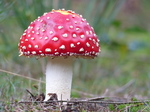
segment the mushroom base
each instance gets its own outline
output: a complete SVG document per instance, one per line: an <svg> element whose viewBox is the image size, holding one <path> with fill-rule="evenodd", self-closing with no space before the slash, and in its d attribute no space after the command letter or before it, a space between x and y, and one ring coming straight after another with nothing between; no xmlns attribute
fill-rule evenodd
<svg viewBox="0 0 150 112"><path fill-rule="evenodd" d="M72 73L73 75L72 68L73 58L68 58L64 59L64 57L60 57L52 59L50 57L48 60L46 70L46 96L45 101L46 101L51 97L47 94L52 93L56 93L58 98L58 100L70 100L71 87L72 83Z"/></svg>

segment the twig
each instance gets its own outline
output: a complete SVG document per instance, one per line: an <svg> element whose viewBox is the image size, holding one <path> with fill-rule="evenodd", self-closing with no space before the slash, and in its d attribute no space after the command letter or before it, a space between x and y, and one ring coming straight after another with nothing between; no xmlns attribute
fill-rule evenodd
<svg viewBox="0 0 150 112"><path fill-rule="evenodd" d="M117 105L126 104L136 104L143 103L141 104L150 103L150 100L140 101L136 101L122 102L115 102L101 101L91 101L79 100L71 101L63 100L59 100L56 102L61 102L74 103L93 103L106 104L119 104ZM55 101L41 101L43 102L39 101L21 101L17 103L51 103ZM16 103L16 102L15 101L15 103Z"/></svg>
<svg viewBox="0 0 150 112"><path fill-rule="evenodd" d="M0 69L0 72L2 72L10 74L21 77L27 79L32 80L38 82L44 83L46 82L42 81L29 77L15 73L8 71Z"/></svg>
<svg viewBox="0 0 150 112"><path fill-rule="evenodd" d="M96 101L105 99L105 97L97 97L93 98L88 98L87 101Z"/></svg>
<svg viewBox="0 0 150 112"><path fill-rule="evenodd" d="M27 88L26 90L31 96L33 99L35 97Z"/></svg>

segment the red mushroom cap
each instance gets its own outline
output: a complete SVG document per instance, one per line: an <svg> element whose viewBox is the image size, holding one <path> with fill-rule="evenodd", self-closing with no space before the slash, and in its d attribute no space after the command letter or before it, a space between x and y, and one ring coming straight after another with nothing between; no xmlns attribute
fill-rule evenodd
<svg viewBox="0 0 150 112"><path fill-rule="evenodd" d="M29 25L29 26L24 32L20 39L20 42L18 46L20 51L20 57L21 55L28 56L37 56L41 57L46 56L53 56L51 57L60 56L73 56L77 57L79 56L86 57L90 57L92 58L98 55L100 51L100 47L98 38L93 29L86 20L81 17L81 16L77 14L72 11L58 10L52 10L52 11L48 13L44 13L44 15L40 17L39 17Z"/></svg>

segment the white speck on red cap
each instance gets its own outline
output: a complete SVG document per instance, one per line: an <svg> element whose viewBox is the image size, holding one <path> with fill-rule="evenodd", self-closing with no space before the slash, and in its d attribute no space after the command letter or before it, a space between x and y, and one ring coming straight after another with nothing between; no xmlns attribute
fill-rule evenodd
<svg viewBox="0 0 150 112"><path fill-rule="evenodd" d="M52 40L54 41L58 41L58 38L57 37L53 37Z"/></svg>
<svg viewBox="0 0 150 112"><path fill-rule="evenodd" d="M48 32L51 34L53 34L53 31Z"/></svg>
<svg viewBox="0 0 150 112"><path fill-rule="evenodd" d="M81 42L77 42L77 45L81 44L79 43Z"/></svg>
<svg viewBox="0 0 150 112"><path fill-rule="evenodd" d="M23 35L26 35L26 33L23 33Z"/></svg>
<svg viewBox="0 0 150 112"><path fill-rule="evenodd" d="M38 48L38 45L33 46L36 48Z"/></svg>
<svg viewBox="0 0 150 112"><path fill-rule="evenodd" d="M72 30L73 26L72 25L68 27L70 27Z"/></svg>
<svg viewBox="0 0 150 112"><path fill-rule="evenodd" d="M87 41L86 46L89 47L90 47L90 45Z"/></svg>
<svg viewBox="0 0 150 112"><path fill-rule="evenodd" d="M70 21L68 20L70 19L66 18L67 21Z"/></svg>
<svg viewBox="0 0 150 112"><path fill-rule="evenodd" d="M86 36L82 35L79 37L83 38Z"/></svg>
<svg viewBox="0 0 150 112"><path fill-rule="evenodd" d="M49 38L47 37L43 38L46 40Z"/></svg>
<svg viewBox="0 0 150 112"><path fill-rule="evenodd" d="M36 39L32 37L31 39L33 40Z"/></svg>
<svg viewBox="0 0 150 112"><path fill-rule="evenodd" d="M28 41L28 39L25 39L25 41Z"/></svg>
<svg viewBox="0 0 150 112"><path fill-rule="evenodd" d="M65 33L61 36L66 37L68 37L68 35L69 34Z"/></svg>
<svg viewBox="0 0 150 112"><path fill-rule="evenodd" d="M47 17L47 19L50 19L50 17Z"/></svg>
<svg viewBox="0 0 150 112"><path fill-rule="evenodd" d="M62 49L65 49L65 45L62 45L58 48Z"/></svg>
<svg viewBox="0 0 150 112"><path fill-rule="evenodd" d="M32 51L32 54L36 54L36 51Z"/></svg>
<svg viewBox="0 0 150 112"><path fill-rule="evenodd" d="M51 49L50 48L46 48L45 51L46 52L51 52Z"/></svg>
<svg viewBox="0 0 150 112"><path fill-rule="evenodd" d="M72 42L70 45L71 48L74 48L75 46Z"/></svg>
<svg viewBox="0 0 150 112"><path fill-rule="evenodd" d="M31 48L32 47L29 43L28 47Z"/></svg>
<svg viewBox="0 0 150 112"><path fill-rule="evenodd" d="M80 28L76 28L77 32Z"/></svg>
<svg viewBox="0 0 150 112"><path fill-rule="evenodd" d="M58 29L62 29L64 27L62 26L58 26Z"/></svg>
<svg viewBox="0 0 150 112"><path fill-rule="evenodd" d="M22 49L26 49L26 46L23 46Z"/></svg>
<svg viewBox="0 0 150 112"><path fill-rule="evenodd" d="M75 34L73 34L73 37L77 37L77 35Z"/></svg>
<svg viewBox="0 0 150 112"><path fill-rule="evenodd" d="M80 48L79 51L79 52L83 52L84 50L84 48Z"/></svg>

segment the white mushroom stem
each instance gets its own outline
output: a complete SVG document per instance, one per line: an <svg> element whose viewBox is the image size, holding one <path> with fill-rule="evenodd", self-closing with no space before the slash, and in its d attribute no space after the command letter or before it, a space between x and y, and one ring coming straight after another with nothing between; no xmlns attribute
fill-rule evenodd
<svg viewBox="0 0 150 112"><path fill-rule="evenodd" d="M72 83L72 73L73 75L72 68L73 58L71 57L64 59L64 57L58 57L53 59L49 58L48 60L46 70L46 96L45 101L46 101L51 97L47 94L50 93L56 93L58 97L58 100L70 100L71 87Z"/></svg>

